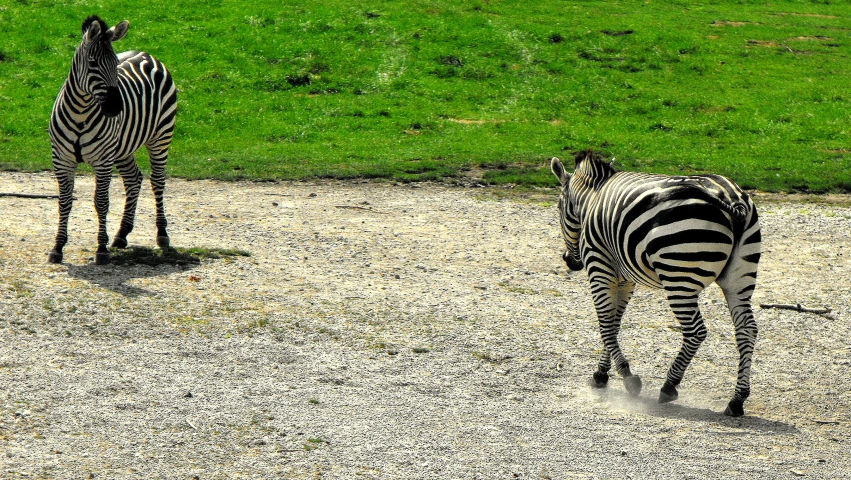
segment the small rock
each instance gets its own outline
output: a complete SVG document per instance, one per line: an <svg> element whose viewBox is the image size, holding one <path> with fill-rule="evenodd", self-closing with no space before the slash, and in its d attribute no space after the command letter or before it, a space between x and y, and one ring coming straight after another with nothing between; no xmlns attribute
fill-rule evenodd
<svg viewBox="0 0 851 480"><path fill-rule="evenodd" d="M183 398L192 398L194 397L191 391L187 391L187 392L184 396L183 394Z"/></svg>

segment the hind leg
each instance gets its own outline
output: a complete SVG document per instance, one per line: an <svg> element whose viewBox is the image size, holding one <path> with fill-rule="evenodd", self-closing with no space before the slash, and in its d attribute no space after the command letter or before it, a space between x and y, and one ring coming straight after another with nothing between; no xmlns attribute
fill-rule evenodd
<svg viewBox="0 0 851 480"><path fill-rule="evenodd" d="M753 351L758 331L757 325L752 312L750 302L734 304L730 302L730 309L734 324L737 346L740 356L738 367L737 383L734 396L729 403L725 411L725 415L736 417L744 415L744 402L750 394L750 375ZM728 303L731 301L728 296Z"/></svg>
<svg viewBox="0 0 851 480"><path fill-rule="evenodd" d="M124 248L128 245L126 237L133 229L136 209L138 201L142 179L142 175L139 169L133 154L116 162L116 166L123 179L126 197L124 211L120 227L114 238L111 247Z"/></svg>
<svg viewBox="0 0 851 480"><path fill-rule="evenodd" d="M755 209L748 221L748 226L744 233L735 253L731 258L729 264L717 282L724 292L733 321L739 357L737 381L735 392L724 413L729 416L737 417L744 415L744 402L750 394L750 376L753 351L758 332L757 324L752 311L751 298L756 286L757 269L761 254L761 237L760 226Z"/></svg>
<svg viewBox="0 0 851 480"><path fill-rule="evenodd" d="M726 415L736 417L744 415L744 402L750 394L750 375L753 351L758 332L757 324L752 311L751 296L755 283L755 269L755 262L753 275L746 275L739 279L738 285L730 285L726 283L722 286L734 324L737 347L739 354L737 381L735 392L725 411Z"/></svg>
<svg viewBox="0 0 851 480"><path fill-rule="evenodd" d="M148 144L147 149L149 153L151 168L151 175L150 180L155 199L156 209L157 245L162 248L166 248L170 246L170 240L167 231L167 222L164 207L165 169L168 153L168 143L163 144L159 143Z"/></svg>
<svg viewBox="0 0 851 480"><path fill-rule="evenodd" d="M109 204L109 187L111 182L112 165L95 167L95 196L94 200L98 221L97 250L95 254L95 263L98 265L104 265L110 263L110 256L107 249L108 237L106 227Z"/></svg>

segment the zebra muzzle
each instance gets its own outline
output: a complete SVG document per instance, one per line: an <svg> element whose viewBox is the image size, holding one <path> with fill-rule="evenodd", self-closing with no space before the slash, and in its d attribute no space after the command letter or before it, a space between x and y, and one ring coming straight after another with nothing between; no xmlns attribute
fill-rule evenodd
<svg viewBox="0 0 851 480"><path fill-rule="evenodd" d="M113 117L119 114L122 110L122 101L120 92L117 87L107 87L106 93L101 95L97 95L97 100L101 108L103 114L108 117Z"/></svg>
<svg viewBox="0 0 851 480"><path fill-rule="evenodd" d="M584 266L582 260L578 258L578 256L571 255L569 251L563 254L563 258L568 268L572 271L577 271L581 270Z"/></svg>

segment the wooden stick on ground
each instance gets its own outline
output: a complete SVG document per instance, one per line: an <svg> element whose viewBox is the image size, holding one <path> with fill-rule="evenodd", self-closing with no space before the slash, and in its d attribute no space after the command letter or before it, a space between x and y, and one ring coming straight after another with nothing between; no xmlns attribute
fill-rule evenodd
<svg viewBox="0 0 851 480"><path fill-rule="evenodd" d="M385 212L366 207L353 205L335 205L335 208L348 209L355 209L375 213L387 215L391 213Z"/></svg>
<svg viewBox="0 0 851 480"><path fill-rule="evenodd" d="M23 198L46 199L57 199L60 197L55 194L39 194L17 193L6 193L0 192L0 197L12 197Z"/></svg>
<svg viewBox="0 0 851 480"><path fill-rule="evenodd" d="M767 309L773 308L780 309L791 310L799 312L821 314L827 314L832 312L831 308L826 307L820 308L810 308L803 306L800 304L760 304L760 308Z"/></svg>

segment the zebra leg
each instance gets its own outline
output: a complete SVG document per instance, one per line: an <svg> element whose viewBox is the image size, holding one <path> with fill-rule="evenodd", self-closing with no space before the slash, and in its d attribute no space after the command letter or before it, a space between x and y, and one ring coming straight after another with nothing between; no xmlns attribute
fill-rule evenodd
<svg viewBox="0 0 851 480"><path fill-rule="evenodd" d="M630 298L635 285L596 275L590 279L592 294L599 322L601 337L607 354L610 358L602 358L598 370L594 375L595 383L604 373L607 377L607 367L613 363L617 371L623 378L625 387L631 395L636 396L640 393L642 386L640 377L632 374L629 364L622 352L617 338L620 329L622 314Z"/></svg>
<svg viewBox="0 0 851 480"><path fill-rule="evenodd" d="M611 356L608 351L608 349L604 346L598 366L597 370L593 375L590 385L595 388L605 388L608 383L609 377L608 373L611 367Z"/></svg>
<svg viewBox="0 0 851 480"><path fill-rule="evenodd" d="M72 207L75 176L74 177L75 168L69 171L57 172L56 176L59 187L59 199L58 203L59 207L59 222L54 247L49 254L48 259L49 263L57 264L62 262L63 258L63 249L67 241L67 233L68 221Z"/></svg>
<svg viewBox="0 0 851 480"><path fill-rule="evenodd" d="M726 415L736 417L744 415L743 405L750 393L750 374L753 351L758 332L757 325L752 311L751 298L756 285L757 271L761 248L761 236L759 222L754 209L747 230L743 233L735 252L731 255L729 263L722 274L716 281L724 292L732 318L735 330L737 346L740 355L736 388L734 396L725 410Z"/></svg>
<svg viewBox="0 0 851 480"><path fill-rule="evenodd" d="M126 237L133 231L135 215L142 179L142 175L139 169L133 154L116 162L116 166L123 179L126 197L123 216L120 227L115 236L111 246L118 248L125 248L128 244Z"/></svg>
<svg viewBox="0 0 851 480"><path fill-rule="evenodd" d="M733 399L729 403L724 413L729 416L738 417L744 415L743 405L750 393L750 373L754 346L758 331L757 325L753 315L750 300L750 290L746 290L748 298L740 298L735 292L724 290L735 328L736 341L740 357L738 367L737 385Z"/></svg>
<svg viewBox="0 0 851 480"><path fill-rule="evenodd" d="M619 332L621 320L625 311L627 305L633 293L635 287L634 283L624 280L618 285L617 292L616 326L615 338ZM611 367L611 356L607 348L605 348L601 356L597 371L593 375L593 379L591 385L595 388L603 388L607 386L609 377L608 373Z"/></svg>
<svg viewBox="0 0 851 480"><path fill-rule="evenodd" d="M164 208L165 169L167 158L167 145L162 149L157 148L153 145L149 144L147 147L149 153L151 168L151 175L150 180L155 199L156 209L157 243L159 247L164 249L170 247L170 240L167 231L167 223Z"/></svg>
<svg viewBox="0 0 851 480"><path fill-rule="evenodd" d="M668 372L666 380L662 388L658 399L659 403L666 403L678 399L677 387L681 381L688 366L702 343L706 339L707 331L701 313L698 307L698 292L684 294L680 286L678 290L669 290L668 297L669 304L679 322L683 328L683 341L679 352Z"/></svg>
<svg viewBox="0 0 851 480"><path fill-rule="evenodd" d="M104 265L110 263L110 256L107 249L108 237L106 227L107 215L109 207L109 190L111 179L112 164L107 167L102 166L95 169L95 176L96 184L94 201L99 223L97 240L98 246L95 256L95 263L98 265Z"/></svg>

